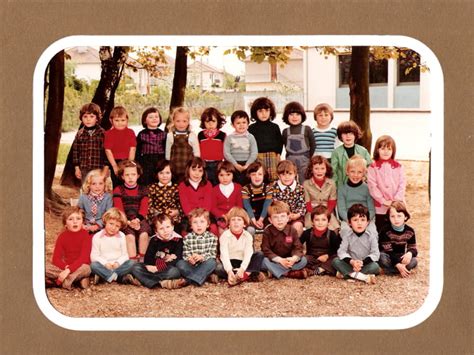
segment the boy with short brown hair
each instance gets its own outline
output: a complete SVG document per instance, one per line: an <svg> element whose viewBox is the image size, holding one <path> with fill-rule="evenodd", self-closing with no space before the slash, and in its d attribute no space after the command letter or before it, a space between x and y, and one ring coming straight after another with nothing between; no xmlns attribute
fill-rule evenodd
<svg viewBox="0 0 474 355"><path fill-rule="evenodd" d="M309 276L305 268L307 261L303 254L303 247L300 242L297 231L289 224L290 209L286 203L281 201L274 201L268 208L269 219L272 224L265 228L262 241L261 249L265 256L262 265L262 269L266 270L277 279L279 279L284 276L291 278L305 279Z"/></svg>

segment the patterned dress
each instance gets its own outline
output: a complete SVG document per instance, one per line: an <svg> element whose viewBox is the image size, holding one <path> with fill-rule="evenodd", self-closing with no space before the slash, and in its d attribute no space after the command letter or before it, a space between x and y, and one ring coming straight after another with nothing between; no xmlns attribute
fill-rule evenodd
<svg viewBox="0 0 474 355"><path fill-rule="evenodd" d="M161 213L165 213L169 214L170 209L178 209L179 213L173 220L173 224L178 224L181 220L182 211L179 198L178 188L178 184L172 184L162 185L160 182L152 184L148 187L149 206L148 213L148 219L151 224L153 217Z"/></svg>
<svg viewBox="0 0 474 355"><path fill-rule="evenodd" d="M296 213L300 214L302 223L306 211L306 207L304 195L304 187L295 180L291 186L285 186L277 180L273 184L272 188L273 192L273 199L285 202L289 205L290 211L292 213Z"/></svg>

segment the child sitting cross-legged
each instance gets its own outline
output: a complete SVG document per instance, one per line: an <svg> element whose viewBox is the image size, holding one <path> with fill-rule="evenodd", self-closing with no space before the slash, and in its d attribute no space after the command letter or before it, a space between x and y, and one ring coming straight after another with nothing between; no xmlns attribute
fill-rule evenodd
<svg viewBox="0 0 474 355"><path fill-rule="evenodd" d="M300 238L301 243L306 245L307 270L309 270L310 275L322 275L327 274L335 276L336 275L336 271L332 265L332 261L336 257L341 241L340 237L333 231L329 229L329 220L333 218L326 207L322 205L318 205L313 210L311 214L312 228L305 231Z"/></svg>
<svg viewBox="0 0 474 355"><path fill-rule="evenodd" d="M181 286L185 286L190 283L198 286L202 286L208 277L212 274L216 267L217 237L208 231L210 224L209 212L202 208L195 208L190 212L188 216L192 232L185 237L183 245L183 259L179 260L176 265L186 280Z"/></svg>
<svg viewBox="0 0 474 355"><path fill-rule="evenodd" d="M132 269L132 273L145 287L152 288L159 285L163 288L170 289L174 289L182 287L186 282L182 277L176 265L177 262L182 259L183 243L181 235L175 232L171 216L164 214L158 214L153 219L152 223L155 229L156 233L150 240L144 259L144 263L136 263Z"/></svg>
<svg viewBox="0 0 474 355"><path fill-rule="evenodd" d="M411 274L411 270L417 266L417 261L416 257L418 253L417 250L415 232L410 226L406 225L406 221L410 218L409 214L404 203L400 201L393 201L387 213L390 223L381 228L379 235L380 252L380 264L386 274L399 274L403 278L407 277Z"/></svg>
<svg viewBox="0 0 474 355"><path fill-rule="evenodd" d="M337 253L338 256L333 260L332 265L337 271L336 277L341 278L361 280L369 284L375 284L375 275L380 273L380 268L377 262L379 259L380 254L378 246L377 235L375 229L368 228L369 224L369 212L367 208L361 204L353 204L348 211L348 224L351 228L341 228L341 235L342 241Z"/></svg>
<svg viewBox="0 0 474 355"><path fill-rule="evenodd" d="M70 206L65 209L62 215L62 220L65 230L58 235L55 246L52 259L52 263L46 262L45 270L46 282L46 287L59 286L69 290L72 288L73 283L78 282L82 288L87 288L89 284L89 277L91 270L89 265L90 263L91 238L88 232L84 228L84 211L76 206Z"/></svg>
<svg viewBox="0 0 474 355"><path fill-rule="evenodd" d="M229 227L220 237L219 241L220 247L220 259L222 264L219 263L216 269L216 274L222 278L226 278L230 286L236 285L249 279L252 281L261 281L265 280L265 275L260 271L262 262L264 257L262 252L254 252L252 235L244 229L249 225L250 220L244 209L239 207L233 207L225 216L228 223Z"/></svg>
<svg viewBox="0 0 474 355"><path fill-rule="evenodd" d="M290 219L290 210L287 204L282 201L273 201L268 209L269 219L272 224L265 228L263 235L261 247L265 257L262 265L262 269L267 270L269 274L278 279L284 276L291 278L304 279L308 277L307 270L304 269L307 263L306 259L303 255L303 247L300 242L297 232L292 226L288 224Z"/></svg>
<svg viewBox="0 0 474 355"><path fill-rule="evenodd" d="M92 247L90 256L91 260L91 267L92 271L97 277L94 278L94 283L98 283L100 277L109 283L116 281L120 283L128 283L140 286L139 282L130 274L134 263L128 256L125 235L119 230L126 225L127 221L125 214L116 207L110 209L103 215L104 229L95 234L92 241Z"/></svg>

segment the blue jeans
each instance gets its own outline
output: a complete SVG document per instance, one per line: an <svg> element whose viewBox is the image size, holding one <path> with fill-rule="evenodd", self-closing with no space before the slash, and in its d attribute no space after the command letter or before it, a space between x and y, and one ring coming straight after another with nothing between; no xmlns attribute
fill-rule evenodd
<svg viewBox="0 0 474 355"><path fill-rule="evenodd" d="M189 282L200 286L203 285L209 275L215 270L216 266L216 261L213 257L196 265L192 265L185 260L179 260L176 265L180 272L183 277Z"/></svg>
<svg viewBox="0 0 474 355"><path fill-rule="evenodd" d="M177 279L181 277L181 275L177 267L169 266L165 271L153 273L147 270L145 264L141 263L136 263L133 267L131 273L140 281L142 285L146 286L148 288L152 288L158 285L160 281L164 280L173 279Z"/></svg>
<svg viewBox="0 0 474 355"><path fill-rule="evenodd" d="M382 268L383 268L385 273L388 274L399 274L398 270L392 262L390 257L388 253L381 252L380 254L379 263ZM406 266L406 270L410 270L416 267L417 265L417 261L416 257L412 257L411 261Z"/></svg>
<svg viewBox="0 0 474 355"><path fill-rule="evenodd" d="M295 263L292 267L288 269L284 267L280 264L272 261L268 258L266 256L263 260L262 267L263 270L267 270L271 272L271 273L275 278L279 279L287 273L292 270L299 270L303 269L306 265L307 263L307 259L303 256L300 260L299 262Z"/></svg>
<svg viewBox="0 0 474 355"><path fill-rule="evenodd" d="M253 253L250 261L245 271L251 273L256 272L260 272L264 256L262 252L258 251ZM227 279L228 276L221 262L218 262L216 268L214 272L221 278ZM243 260L231 259L231 264L233 268L239 268Z"/></svg>
<svg viewBox="0 0 474 355"><path fill-rule="evenodd" d="M117 278L118 283L122 281L122 277L130 273L133 267L135 262L131 260L127 260L116 269L114 270L109 270L103 265L99 262L92 262L90 266L93 273L99 275L103 279L110 283ZM115 273L116 277L113 277Z"/></svg>

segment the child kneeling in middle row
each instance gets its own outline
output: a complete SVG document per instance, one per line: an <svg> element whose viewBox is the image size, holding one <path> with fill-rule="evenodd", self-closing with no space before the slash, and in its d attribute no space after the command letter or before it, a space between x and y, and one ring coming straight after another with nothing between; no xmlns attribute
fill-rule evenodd
<svg viewBox="0 0 474 355"><path fill-rule="evenodd" d="M264 229L261 248L265 257L263 261L262 268L278 279L284 276L291 278L305 279L309 275L304 268L308 262L303 255L303 247L300 242L297 232L292 226L288 224L290 219L290 210L287 204L282 201L274 201L268 208L269 219L272 224Z"/></svg>

